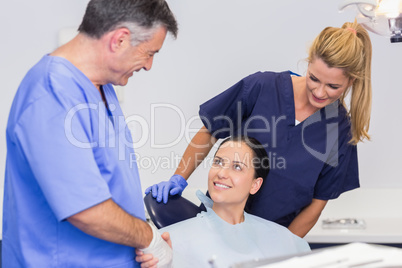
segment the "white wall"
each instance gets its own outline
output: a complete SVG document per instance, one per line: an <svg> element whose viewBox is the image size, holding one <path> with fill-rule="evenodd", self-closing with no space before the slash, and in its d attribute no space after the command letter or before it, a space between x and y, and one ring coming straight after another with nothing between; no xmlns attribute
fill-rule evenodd
<svg viewBox="0 0 402 268"><path fill-rule="evenodd" d="M353 21L355 14L353 8L339 14L337 7L340 1L307 0L303 1L291 0L274 1L260 0L168 0L181 25L178 40L167 39L163 48L156 57L151 71L136 73L124 90L125 96L122 105L126 115L131 121L135 142L146 142L135 151L139 154L140 173L144 188L169 177L175 169L175 163L186 147L188 140L180 134L188 128L197 129L202 125L197 118L199 104L214 96L247 75L260 70L271 70L276 71L291 70L304 75L306 66L303 60L310 42L326 26L341 26L344 21ZM62 27L78 27L88 0L35 0L0 1L0 24L2 36L0 44L0 62L3 87L0 102L0 174L4 174L6 149L5 130L9 109L19 83L28 69L44 55L57 47L57 34ZM399 103L402 98L400 79L400 64L402 60L402 44L391 44L387 38L371 34L373 46L373 65L372 78L374 93L371 130L372 140L359 145L360 174L362 188L402 188L402 181L398 171L401 160L402 142L399 138L402 129ZM190 180L191 187L205 187L206 167L196 171L194 178ZM151 146L151 133L155 133L154 142L160 145L171 143L179 138L178 142L166 148ZM155 109L154 126L151 131L151 105L166 105ZM149 136L141 126L139 117L145 120ZM180 120L180 114L185 118ZM3 189L3 179L0 185ZM159 165L151 164L156 161Z"/></svg>

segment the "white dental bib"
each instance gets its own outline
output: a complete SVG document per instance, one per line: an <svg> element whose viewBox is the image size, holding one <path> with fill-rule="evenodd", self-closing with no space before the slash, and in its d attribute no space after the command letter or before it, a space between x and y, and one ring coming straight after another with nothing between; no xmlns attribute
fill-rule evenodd
<svg viewBox="0 0 402 268"><path fill-rule="evenodd" d="M306 241L294 235L286 228L277 224L249 214L244 212L244 222L234 225L228 223L219 217L212 209L212 200L207 197L198 190L197 195L207 208L207 212L202 212L195 217L191 219L174 224L164 228L160 229L160 233L169 232L172 241L174 253L173 262L175 268L198 267L212 267L209 261L213 260L214 264L216 268L226 268L235 263L245 261L249 261L256 259L270 258L310 251L310 249Z"/></svg>

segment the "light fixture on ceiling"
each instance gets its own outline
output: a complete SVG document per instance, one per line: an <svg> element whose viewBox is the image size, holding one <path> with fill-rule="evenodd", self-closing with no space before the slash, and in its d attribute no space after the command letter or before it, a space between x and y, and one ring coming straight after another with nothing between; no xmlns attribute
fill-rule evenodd
<svg viewBox="0 0 402 268"><path fill-rule="evenodd" d="M368 30L375 33L380 35L389 37L391 42L391 43L402 42L402 0L345 0L339 5L339 9L342 10L348 6L355 5L360 13L357 17L357 21L361 24Z"/></svg>

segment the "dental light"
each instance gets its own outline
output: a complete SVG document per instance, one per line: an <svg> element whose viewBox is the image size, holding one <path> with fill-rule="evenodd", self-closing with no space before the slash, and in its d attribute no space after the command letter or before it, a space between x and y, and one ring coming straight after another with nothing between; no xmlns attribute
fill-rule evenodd
<svg viewBox="0 0 402 268"><path fill-rule="evenodd" d="M360 13L357 17L357 21L362 25L368 30L377 34L384 36L390 37L391 43L402 42L402 0L345 0L339 5L339 9L342 10L348 6L355 5Z"/></svg>

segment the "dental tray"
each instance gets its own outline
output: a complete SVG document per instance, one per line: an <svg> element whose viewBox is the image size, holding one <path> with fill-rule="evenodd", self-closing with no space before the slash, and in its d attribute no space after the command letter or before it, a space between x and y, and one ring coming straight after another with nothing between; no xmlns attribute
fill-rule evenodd
<svg viewBox="0 0 402 268"><path fill-rule="evenodd" d="M322 228L325 229L364 229L366 228L366 224L364 220L360 219L350 218L342 218L340 219L324 219L322 222Z"/></svg>

